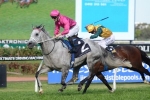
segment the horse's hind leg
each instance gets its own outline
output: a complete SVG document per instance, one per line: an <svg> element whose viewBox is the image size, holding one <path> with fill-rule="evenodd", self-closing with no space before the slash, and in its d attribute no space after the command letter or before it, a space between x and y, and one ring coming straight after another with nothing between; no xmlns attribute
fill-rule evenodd
<svg viewBox="0 0 150 100"><path fill-rule="evenodd" d="M39 77L40 74L48 72L50 69L47 67L40 69L36 72L35 77L38 85L39 91L39 93L43 93L42 85L40 80ZM45 66L45 65L44 64L44 66Z"/></svg>
<svg viewBox="0 0 150 100"><path fill-rule="evenodd" d="M135 69L137 68L131 67L133 68L126 68L137 72L141 75L141 76L144 83L149 83L145 78L144 73L139 70Z"/></svg>
<svg viewBox="0 0 150 100"><path fill-rule="evenodd" d="M114 92L114 88L113 90L110 85L109 85L107 81L101 72L99 72L95 75L106 85L110 92ZM87 82L83 91L83 94L86 93L87 88L89 87L94 77L95 76L91 77L91 78L87 80Z"/></svg>
<svg viewBox="0 0 150 100"><path fill-rule="evenodd" d="M149 84L149 81L147 81L144 75L144 73L140 72L139 72L142 78L144 83Z"/></svg>
<svg viewBox="0 0 150 100"><path fill-rule="evenodd" d="M149 76L150 76L150 72L142 66L142 68L141 66L139 70L142 77L142 75L141 73L144 73ZM142 78L144 82L145 83L150 83L145 79L144 74ZM144 77L144 78L143 79L143 77Z"/></svg>
<svg viewBox="0 0 150 100"><path fill-rule="evenodd" d="M71 85L78 80L78 76L80 67L74 67L73 70L73 75L71 79L66 83L69 85Z"/></svg>
<svg viewBox="0 0 150 100"><path fill-rule="evenodd" d="M114 88L113 90L110 85L109 85L107 81L101 72L99 72L95 75L106 85L110 92L114 92Z"/></svg>

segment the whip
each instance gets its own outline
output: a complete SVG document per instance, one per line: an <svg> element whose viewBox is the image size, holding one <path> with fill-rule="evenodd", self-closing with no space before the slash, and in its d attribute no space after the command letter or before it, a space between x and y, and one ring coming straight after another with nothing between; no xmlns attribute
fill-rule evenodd
<svg viewBox="0 0 150 100"><path fill-rule="evenodd" d="M110 17L106 17L104 18L103 18L93 23L89 24L86 26L85 27L86 29L88 25L94 24L101 21L108 19Z"/></svg>
<svg viewBox="0 0 150 100"><path fill-rule="evenodd" d="M102 21L109 18L110 17L107 17L103 18L91 24L94 24L98 22Z"/></svg>

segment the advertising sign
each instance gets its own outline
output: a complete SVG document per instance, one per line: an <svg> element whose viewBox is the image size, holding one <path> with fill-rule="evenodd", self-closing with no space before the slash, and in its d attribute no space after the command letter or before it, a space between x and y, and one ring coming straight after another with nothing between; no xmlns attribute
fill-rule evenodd
<svg viewBox="0 0 150 100"><path fill-rule="evenodd" d="M0 40L0 47L9 48L16 48L23 49L27 47L27 44L28 40ZM37 49L40 49L39 45L38 47L37 45Z"/></svg>
<svg viewBox="0 0 150 100"><path fill-rule="evenodd" d="M121 67L117 69L116 80L116 82L124 83L127 82L143 82L141 77L139 73L125 68L124 68ZM48 83L51 84L56 83L60 83L61 81L61 72L55 71L51 72L49 72L48 75ZM78 79L80 79L76 82L78 83L86 77L88 76L89 72L89 71L86 65L82 67L81 66L79 73ZM103 74L108 82L111 83L113 82L114 76L114 71L116 70L113 70L115 69L111 70L103 72ZM67 78L66 82L70 80L72 76L73 72L71 68L69 71L69 74ZM95 76L92 82L93 83L102 83L101 80L100 80ZM150 71L150 69L148 65L143 63L143 66ZM147 75L145 75L147 80L150 81L150 77Z"/></svg>
<svg viewBox="0 0 150 100"><path fill-rule="evenodd" d="M89 38L91 34L90 34L86 31L85 26L87 26L89 24L99 25L99 24L104 26L108 28L115 34L116 40L134 40L134 27L135 5L135 0L76 0L76 20L80 27L79 36L80 37L85 38ZM97 38L97 40L101 39L102 38ZM101 20L104 19L106 20Z"/></svg>

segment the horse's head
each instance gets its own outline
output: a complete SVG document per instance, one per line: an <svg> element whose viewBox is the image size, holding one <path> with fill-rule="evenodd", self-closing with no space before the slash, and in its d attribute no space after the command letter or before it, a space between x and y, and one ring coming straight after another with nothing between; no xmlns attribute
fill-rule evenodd
<svg viewBox="0 0 150 100"><path fill-rule="evenodd" d="M32 30L30 38L27 44L28 48L32 49L33 47L39 43L43 43L41 42L43 41L45 36L43 35L47 35L43 32L45 32L44 26L40 25L41 26L33 27L33 32Z"/></svg>

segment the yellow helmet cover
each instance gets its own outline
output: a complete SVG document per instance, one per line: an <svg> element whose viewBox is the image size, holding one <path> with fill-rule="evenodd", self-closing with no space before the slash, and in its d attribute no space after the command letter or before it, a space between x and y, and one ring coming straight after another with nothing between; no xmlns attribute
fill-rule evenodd
<svg viewBox="0 0 150 100"><path fill-rule="evenodd" d="M91 25L86 26L86 28L89 33L93 31L95 27L93 24L89 24Z"/></svg>

